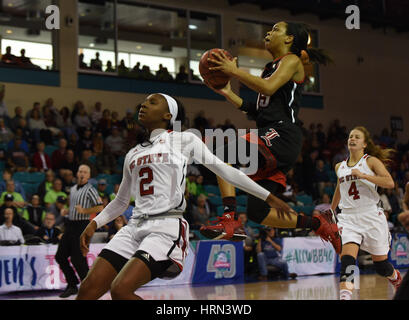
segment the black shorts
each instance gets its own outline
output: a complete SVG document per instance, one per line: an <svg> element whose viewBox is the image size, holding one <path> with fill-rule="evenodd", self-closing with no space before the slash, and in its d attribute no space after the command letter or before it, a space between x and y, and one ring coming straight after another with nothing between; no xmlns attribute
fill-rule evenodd
<svg viewBox="0 0 409 320"><path fill-rule="evenodd" d="M300 126L287 122L279 122L263 128L258 128L257 136L251 132L239 138L245 139L247 150L250 150L250 143L256 143L258 150L258 169L256 173L248 176L271 193L276 194L283 192L286 187L286 174L295 164L301 152L302 146L302 132ZM267 215L270 209L266 202L249 194L247 211L249 218L256 222L260 223ZM236 158L236 164L240 160ZM230 144L226 145L227 150Z"/></svg>
<svg viewBox="0 0 409 320"><path fill-rule="evenodd" d="M279 122L263 128L258 128L258 136L253 138L257 141L259 148L259 154L262 156L260 160L264 161L264 166L259 169L264 170L268 169L273 170L278 170L285 174L294 166L302 148L302 132L300 126L287 122ZM249 142L252 134L249 133L243 137Z"/></svg>
<svg viewBox="0 0 409 320"><path fill-rule="evenodd" d="M240 136L237 141L230 141L225 146L224 161L233 164L238 168L242 160L237 151L242 144L239 139L245 139L246 143L247 155L246 162L250 157L250 167L258 169L253 171L249 177L255 181L266 180L275 181L284 188L286 187L286 173L294 166L301 151L302 145L302 133L300 127L294 124L287 122L279 122L263 128L258 128L257 134L250 132L244 136ZM255 143L257 146L257 159L250 154L254 148ZM236 149L236 153L232 152L236 159L231 159L231 151ZM257 167L253 162L257 161ZM253 143L253 148L251 146Z"/></svg>

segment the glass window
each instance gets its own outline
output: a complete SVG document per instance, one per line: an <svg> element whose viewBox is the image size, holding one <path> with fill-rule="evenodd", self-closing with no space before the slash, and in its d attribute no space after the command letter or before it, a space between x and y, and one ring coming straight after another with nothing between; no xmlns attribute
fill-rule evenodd
<svg viewBox="0 0 409 320"><path fill-rule="evenodd" d="M2 55L1 66L9 66L25 68L50 70L58 68L54 66L52 32L58 32L47 30L45 25L46 15L45 13L46 7L52 4L52 0L24 1L9 0L1 1L0 4L2 10L0 20L1 50Z"/></svg>
<svg viewBox="0 0 409 320"><path fill-rule="evenodd" d="M260 76L266 64L272 60L272 56L265 49L263 40L267 32L272 29L273 24L258 23L244 20L237 20L237 32L240 36L238 43L239 47L238 52L238 62L240 67L255 76Z"/></svg>
<svg viewBox="0 0 409 320"><path fill-rule="evenodd" d="M118 75L150 80L175 81L180 65L186 65L188 53L187 46L187 22L186 11L182 10L147 5L123 3L118 1L117 9L118 29ZM187 81L187 72L183 75L177 79Z"/></svg>
<svg viewBox="0 0 409 320"><path fill-rule="evenodd" d="M78 0L79 29L79 41L78 45L79 65L79 69L83 71L106 72L104 71L115 72L116 66L116 45L115 8L115 1L110 0L98 2L94 1Z"/></svg>
<svg viewBox="0 0 409 320"><path fill-rule="evenodd" d="M272 29L274 23L269 24L238 19L237 24L237 33L241 36L238 41L239 49L238 58L239 66L255 76L260 76L266 64L272 61L272 57L266 49L265 49L263 40L268 31ZM309 64L305 66L306 80L304 87L304 92L320 93L319 69L318 65ZM314 29L310 34L309 47L313 46L318 48L318 32Z"/></svg>
<svg viewBox="0 0 409 320"><path fill-rule="evenodd" d="M208 50L214 48L221 48L221 37L220 16L192 11L190 13L189 27L190 41L190 67L192 80L202 80L199 71L199 64L202 54Z"/></svg>

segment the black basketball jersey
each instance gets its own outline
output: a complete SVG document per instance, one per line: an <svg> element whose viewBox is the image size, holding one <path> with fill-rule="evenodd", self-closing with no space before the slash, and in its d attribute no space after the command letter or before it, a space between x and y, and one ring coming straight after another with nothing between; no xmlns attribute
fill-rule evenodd
<svg viewBox="0 0 409 320"><path fill-rule="evenodd" d="M303 82L297 82L290 80L276 91L272 96L266 96L260 93L258 96L256 106L256 114L252 116L256 119L257 127L265 127L272 123L275 123L280 121L284 121L298 124L299 122L297 117L299 112L301 96L302 94ZM277 69L280 62L283 57L280 57L266 65L261 76L263 79L270 77Z"/></svg>

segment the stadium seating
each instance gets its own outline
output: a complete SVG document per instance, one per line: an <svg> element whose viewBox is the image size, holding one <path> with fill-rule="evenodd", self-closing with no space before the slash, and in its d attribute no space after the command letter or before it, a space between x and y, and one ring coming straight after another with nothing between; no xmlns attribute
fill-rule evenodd
<svg viewBox="0 0 409 320"><path fill-rule="evenodd" d="M58 147L54 145L46 145L46 146L44 150L44 151L47 155L51 157L53 152L58 149Z"/></svg>
<svg viewBox="0 0 409 320"><path fill-rule="evenodd" d="M37 184L39 184L44 181L45 177L45 174L41 172L35 172L31 173L27 172L17 172L13 175L13 179L22 183Z"/></svg>
<svg viewBox="0 0 409 320"><path fill-rule="evenodd" d="M236 197L236 201L238 206L242 206L246 207L247 205L248 197L245 195L241 195Z"/></svg>
<svg viewBox="0 0 409 320"><path fill-rule="evenodd" d="M297 201L301 202L305 205L308 205L313 203L313 200L311 196L307 195L297 195L296 198Z"/></svg>
<svg viewBox="0 0 409 320"><path fill-rule="evenodd" d="M219 187L214 185L204 185L204 190L209 194L214 194L219 196L221 195L220 192Z"/></svg>
<svg viewBox="0 0 409 320"><path fill-rule="evenodd" d="M323 191L325 192L323 193L327 193L330 197L332 197L335 191L335 188L332 186L326 186Z"/></svg>
<svg viewBox="0 0 409 320"><path fill-rule="evenodd" d="M215 206L221 206L223 205L222 198L219 196L212 196L207 199L211 202L209 203L213 204Z"/></svg>
<svg viewBox="0 0 409 320"><path fill-rule="evenodd" d="M26 198L29 199L30 199L32 195L36 194L38 192L38 188L40 184L41 183L33 183L21 182L21 184L26 194Z"/></svg>

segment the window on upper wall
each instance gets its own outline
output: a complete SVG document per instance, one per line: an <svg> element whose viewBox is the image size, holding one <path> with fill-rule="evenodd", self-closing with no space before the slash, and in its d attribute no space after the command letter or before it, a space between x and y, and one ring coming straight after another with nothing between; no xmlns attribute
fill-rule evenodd
<svg viewBox="0 0 409 320"><path fill-rule="evenodd" d="M221 48L221 25L219 16L200 12L191 11L190 14L189 26L190 42L190 57L189 61L192 80L202 80L199 71L199 64L202 54L208 50L214 48Z"/></svg>
<svg viewBox="0 0 409 320"><path fill-rule="evenodd" d="M266 64L272 61L272 55L265 49L263 40L268 31L272 29L274 23L269 24L239 19L236 24L237 34L241 36L238 40L238 60L239 66L255 76L260 76ZM304 87L304 92L313 93L320 93L319 69L318 65L309 64L305 66L306 80ZM314 30L310 32L309 48L310 46L318 47L318 32Z"/></svg>
<svg viewBox="0 0 409 320"><path fill-rule="evenodd" d="M52 0L38 0L34 1L14 0L4 0L0 2L0 20L1 52L2 56L0 65L3 66L43 70L56 70L57 68L54 57L54 49L52 32L58 32L47 30L45 25L46 15L46 7L52 4Z"/></svg>
<svg viewBox="0 0 409 320"><path fill-rule="evenodd" d="M131 4L127 2L118 1L117 9L118 31L118 72L120 76L126 76L139 79L169 81L174 81L176 78L186 80L188 76L186 72L178 77L179 67L186 64L188 54L187 43L187 22L186 11L177 9L165 8L155 6L139 4Z"/></svg>
<svg viewBox="0 0 409 320"><path fill-rule="evenodd" d="M139 3L133 0L124 1L120 0L102 1L98 4L94 1L80 0L78 9L80 21L79 48L79 61L82 71L100 72L139 79L184 82L201 80L198 68L201 55L209 49L221 46L221 37L220 16L199 12ZM100 61L96 67L91 67L93 58L95 61L97 53Z"/></svg>
<svg viewBox="0 0 409 320"><path fill-rule="evenodd" d="M78 66L81 71L104 72L115 72L116 68L116 55L115 51L116 45L115 10L115 0L98 2L94 1L90 2L85 0L78 0L79 29L78 42Z"/></svg>

